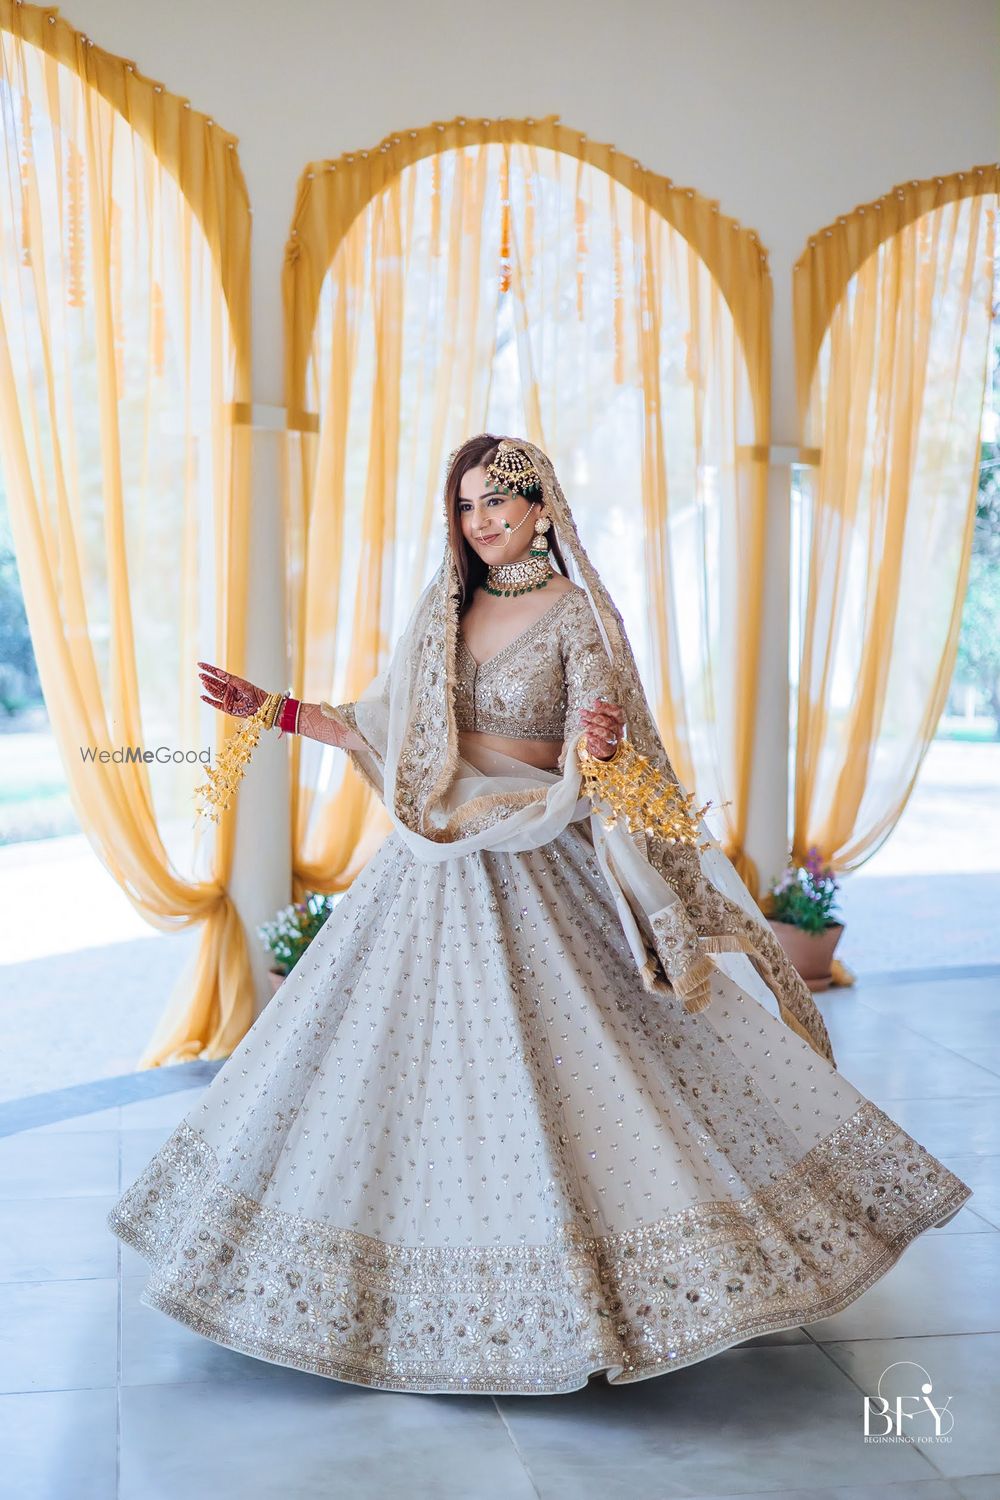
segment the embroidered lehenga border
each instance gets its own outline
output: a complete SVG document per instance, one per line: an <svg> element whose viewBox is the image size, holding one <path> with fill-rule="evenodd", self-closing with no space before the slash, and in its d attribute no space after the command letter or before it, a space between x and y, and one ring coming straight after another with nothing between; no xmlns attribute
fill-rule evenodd
<svg viewBox="0 0 1000 1500"><path fill-rule="evenodd" d="M542 1246L401 1246L268 1207L225 1185L211 1145L183 1121L108 1216L108 1227L155 1268L140 1298L203 1336L251 1356L363 1386L420 1392L557 1393L580 1389L591 1374L606 1370L610 1383L630 1383L699 1361L749 1338L815 1321L841 1311L884 1274L919 1234L957 1212L972 1191L869 1100L769 1186L744 1198L703 1203L625 1232L597 1237L572 1224Z"/></svg>

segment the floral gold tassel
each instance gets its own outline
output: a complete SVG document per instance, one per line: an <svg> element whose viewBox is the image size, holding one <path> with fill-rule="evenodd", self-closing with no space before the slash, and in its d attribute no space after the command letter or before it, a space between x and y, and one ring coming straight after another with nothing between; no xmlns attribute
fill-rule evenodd
<svg viewBox="0 0 1000 1500"><path fill-rule="evenodd" d="M268 695L254 714L244 718L239 729L226 740L219 753L216 765L207 770L208 781L195 788L195 796L204 798L204 805L197 808L197 813L218 824L221 815L228 810L232 795L244 776L246 767L259 740L261 729L273 727L284 695L279 692Z"/></svg>
<svg viewBox="0 0 1000 1500"><path fill-rule="evenodd" d="M697 844L699 837L698 821L712 805L710 801L692 812L693 793L683 794L676 785L666 780L658 769L626 739L620 739L613 756L607 759L592 756L587 749L584 736L577 746L584 791L593 801L607 803L610 813L598 810L605 827L612 827L622 817L630 832L642 831L659 836L667 843ZM701 849L711 848L709 843L701 843Z"/></svg>

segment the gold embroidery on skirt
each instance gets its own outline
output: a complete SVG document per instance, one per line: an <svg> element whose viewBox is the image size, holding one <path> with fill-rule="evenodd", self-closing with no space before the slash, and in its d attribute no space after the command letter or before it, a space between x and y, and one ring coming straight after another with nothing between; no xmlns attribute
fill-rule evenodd
<svg viewBox="0 0 1000 1500"><path fill-rule="evenodd" d="M869 1100L773 1183L743 1198L703 1203L627 1231L597 1237L571 1224L541 1246L402 1246L269 1207L222 1182L219 1157L200 1135L183 1121L112 1210L107 1225L155 1268L140 1298L202 1334L250 1355L356 1383L412 1391L560 1392L578 1389L594 1371L607 1368L611 1383L623 1383L684 1366L759 1334L809 1323L840 1311L883 1275L915 1237L962 1206L972 1191Z"/></svg>

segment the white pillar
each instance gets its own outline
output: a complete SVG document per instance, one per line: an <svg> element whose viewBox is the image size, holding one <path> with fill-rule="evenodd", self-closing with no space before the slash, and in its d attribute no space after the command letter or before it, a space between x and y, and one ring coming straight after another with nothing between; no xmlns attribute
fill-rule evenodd
<svg viewBox="0 0 1000 1500"><path fill-rule="evenodd" d="M236 838L230 894L243 923L250 951L256 990L254 1015L258 1015L271 996L268 957L257 938L256 925L271 918L290 899L291 867L289 816L289 759L287 738L272 730L262 733L239 792ZM252 475L247 660L245 676L267 691L285 691L289 685L290 666L287 655L284 561L280 491L280 446L284 409L254 405L251 456Z"/></svg>
<svg viewBox="0 0 1000 1500"><path fill-rule="evenodd" d="M253 238L251 299L253 332L250 551L250 586L246 676L268 691L283 691L291 685L286 636L285 556L281 494L282 436L285 419L282 384L283 324L281 276L295 181L279 152L261 154L248 153L246 165L251 203L269 203L271 211L253 215ZM230 895L245 926L256 986L256 1015L272 996L267 974L269 962L256 934L256 926L289 902L291 881L290 786L287 740L274 730L263 732L241 788Z"/></svg>
<svg viewBox="0 0 1000 1500"><path fill-rule="evenodd" d="M768 472L765 553L762 584L763 613L759 671L756 693L756 736L750 786L746 846L760 873L759 898L763 896L772 878L780 873L786 861L789 823L789 614L790 464L798 450L772 446Z"/></svg>
<svg viewBox="0 0 1000 1500"><path fill-rule="evenodd" d="M759 898L764 895L772 878L784 870L791 828L790 791L790 704L789 677L791 497L792 464L800 460L796 393L792 255L787 248L775 248L770 259L773 282L772 336L771 443L769 458L764 559L762 580L763 610L761 647L756 690L756 734L749 795L746 847L760 874Z"/></svg>

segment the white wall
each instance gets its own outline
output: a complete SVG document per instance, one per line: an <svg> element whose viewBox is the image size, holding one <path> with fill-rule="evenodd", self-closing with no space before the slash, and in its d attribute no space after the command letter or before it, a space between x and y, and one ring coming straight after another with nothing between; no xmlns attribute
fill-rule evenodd
<svg viewBox="0 0 1000 1500"><path fill-rule="evenodd" d="M254 280L257 400L281 401L279 274L297 177L307 161L377 144L389 132L459 115L560 115L563 123L614 144L682 186L693 186L761 236L775 284L775 442L792 441L789 272L811 231L905 179L949 172L996 159L1000 146L1000 12L994 0L534 0L499 0L495 3L304 0L156 0L65 0L59 11L100 45L125 56L237 135L255 217Z"/></svg>
<svg viewBox="0 0 1000 1500"><path fill-rule="evenodd" d="M768 254L774 285L773 442L795 443L790 271L811 232L905 179L950 173L995 159L1000 148L1000 13L994 0L573 0L426 1L418 6L371 0L351 6L326 0L168 0L65 0L59 11L99 45L123 55L235 134L254 212L255 401L281 403L281 264L298 175L308 161L374 145L388 133L463 114L487 117L558 114L563 123L628 152L682 186L693 186L758 234ZM765 878L779 867L784 842L786 685L780 668L784 659L787 468L772 468L768 552L770 565L750 841ZM254 616L250 666L264 686L284 685L273 438L259 436L253 569L265 601ZM238 851L244 920L257 921L284 897L280 859L266 873ZM283 758L276 744L260 751L267 770L257 778L255 829L278 828Z"/></svg>

